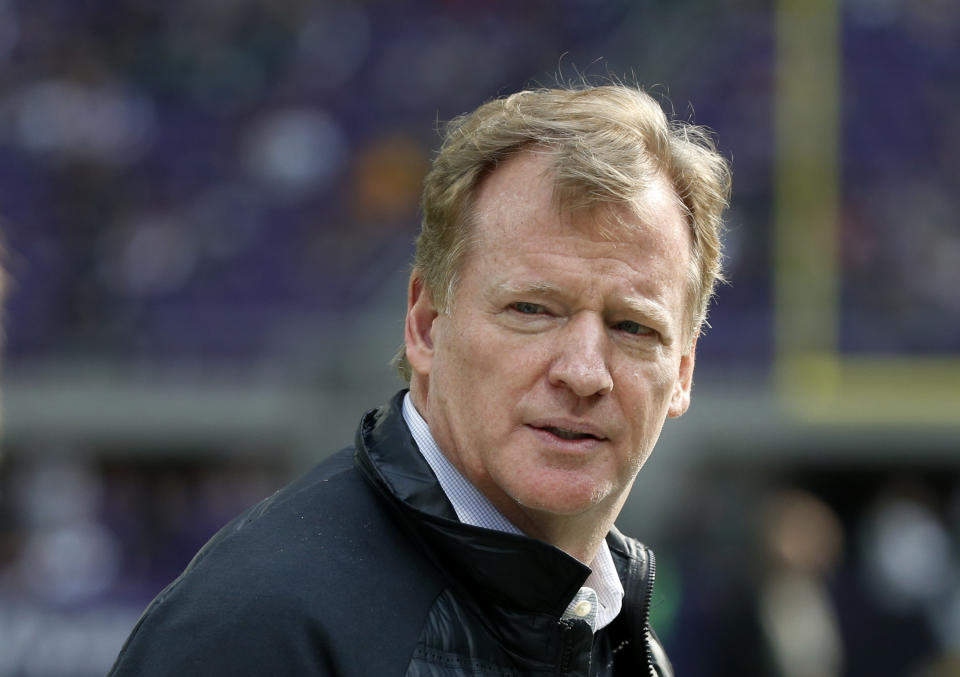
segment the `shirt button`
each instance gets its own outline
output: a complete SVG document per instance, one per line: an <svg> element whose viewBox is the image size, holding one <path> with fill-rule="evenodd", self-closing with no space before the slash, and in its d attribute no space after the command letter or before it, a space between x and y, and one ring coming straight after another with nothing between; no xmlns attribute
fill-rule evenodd
<svg viewBox="0 0 960 677"><path fill-rule="evenodd" d="M592 610L592 606L590 602L586 600L582 600L576 604L573 611L579 617L583 618L590 614Z"/></svg>

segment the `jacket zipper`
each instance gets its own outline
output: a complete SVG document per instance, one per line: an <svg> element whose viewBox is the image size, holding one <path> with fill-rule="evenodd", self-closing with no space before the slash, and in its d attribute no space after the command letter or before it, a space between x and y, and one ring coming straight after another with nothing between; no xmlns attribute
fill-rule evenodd
<svg viewBox="0 0 960 677"><path fill-rule="evenodd" d="M558 675L566 675L570 670L570 665L572 661L572 647L573 641L572 637L573 629L573 622L569 620L561 620L559 622L562 629L561 652L560 659L558 663Z"/></svg>
<svg viewBox="0 0 960 677"><path fill-rule="evenodd" d="M643 613L645 646L649 670L651 677L657 677L657 671L654 666L652 647L653 638L652 637L650 621L651 603L656 571L656 561L653 551L648 548L647 553L649 560L647 580L644 600Z"/></svg>

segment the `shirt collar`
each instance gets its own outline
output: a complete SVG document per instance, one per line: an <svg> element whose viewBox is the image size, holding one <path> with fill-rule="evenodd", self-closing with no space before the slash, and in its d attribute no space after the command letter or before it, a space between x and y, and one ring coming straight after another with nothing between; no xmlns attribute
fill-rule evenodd
<svg viewBox="0 0 960 677"><path fill-rule="evenodd" d="M428 425L416 409L409 392L404 396L402 410L404 419L418 448L437 478L441 488L446 495L461 522L471 525L514 534L523 534L468 479L461 474L440 449L433 437ZM590 565L591 573L583 585L596 591L600 607L597 616L597 630L607 625L619 614L622 606L624 590L616 570L608 544L604 540Z"/></svg>

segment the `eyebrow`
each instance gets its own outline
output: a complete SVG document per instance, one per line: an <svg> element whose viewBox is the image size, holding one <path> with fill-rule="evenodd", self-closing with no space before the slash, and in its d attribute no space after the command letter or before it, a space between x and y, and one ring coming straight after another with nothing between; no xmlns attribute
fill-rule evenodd
<svg viewBox="0 0 960 677"><path fill-rule="evenodd" d="M649 317L653 320L665 326L669 326L671 319L666 310L660 305L656 303L639 299L634 297L626 297L621 300L630 311Z"/></svg>
<svg viewBox="0 0 960 677"><path fill-rule="evenodd" d="M518 294L563 295L562 291L560 287L551 283L539 281L529 283L519 284L515 284L511 282L501 282L496 285L498 291L510 294Z"/></svg>

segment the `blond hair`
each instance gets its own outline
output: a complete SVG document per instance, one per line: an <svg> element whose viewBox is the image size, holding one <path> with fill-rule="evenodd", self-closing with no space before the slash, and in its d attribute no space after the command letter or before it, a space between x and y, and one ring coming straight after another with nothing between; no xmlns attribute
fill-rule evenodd
<svg viewBox="0 0 960 677"><path fill-rule="evenodd" d="M423 185L421 231L417 241L414 267L437 309L444 313L451 301L464 258L470 247L474 198L481 181L505 159L533 145L549 151L557 194L565 208L625 205L640 213L644 194L659 174L665 176L677 193L692 235L689 339L705 324L708 307L718 281L722 280L722 214L728 200L731 178L727 162L717 151L709 133L704 128L681 121L670 121L657 101L640 89L618 84L575 88L527 90L487 102L471 113L456 118L447 125L444 142ZM410 367L402 348L394 361L403 379L410 380Z"/></svg>

